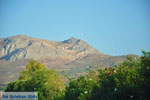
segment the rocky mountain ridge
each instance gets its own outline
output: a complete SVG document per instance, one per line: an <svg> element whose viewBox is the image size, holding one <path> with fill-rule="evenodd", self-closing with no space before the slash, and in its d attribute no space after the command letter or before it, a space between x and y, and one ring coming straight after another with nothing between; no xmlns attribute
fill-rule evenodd
<svg viewBox="0 0 150 100"><path fill-rule="evenodd" d="M39 59L44 57L45 58L50 58L48 57L55 58L60 57L65 58L63 57L74 60L80 58L87 56L88 55L99 54L103 55L99 51L94 48L93 48L85 42L85 41L74 38L71 38L67 40L60 42L56 42L40 39L38 39L30 37L23 35L17 35L19 36L15 36L6 38L0 40L0 60L5 59L3 60L11 61L15 61L19 59Z"/></svg>

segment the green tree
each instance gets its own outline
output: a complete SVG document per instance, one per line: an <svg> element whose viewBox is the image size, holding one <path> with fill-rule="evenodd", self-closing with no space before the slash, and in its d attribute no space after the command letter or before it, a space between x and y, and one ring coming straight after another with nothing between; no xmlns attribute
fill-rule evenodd
<svg viewBox="0 0 150 100"><path fill-rule="evenodd" d="M30 78L32 78L32 76L34 73L35 72L41 70L46 70L45 66L39 62L35 60L31 59L27 65L26 66L26 70L24 70L20 71L20 75L21 74L19 78L19 80L26 80Z"/></svg>
<svg viewBox="0 0 150 100"><path fill-rule="evenodd" d="M99 87L97 83L98 83L98 72L92 70L90 71L89 71L88 75L79 77L78 79L71 79L69 84L70 85L66 87L66 91L65 100L91 100L91 98L94 94L93 95L93 90Z"/></svg>
<svg viewBox="0 0 150 100"><path fill-rule="evenodd" d="M100 87L99 89L94 91L94 94L97 94L91 99L96 100L129 100L146 99L150 98L149 94L150 92L150 68L149 70L150 62L150 53L148 52L143 52L143 56L139 57L138 59L134 57L130 56L127 57L127 61L122 62L118 67L116 64L116 66L103 69L100 69L99 72L99 81Z"/></svg>
<svg viewBox="0 0 150 100"><path fill-rule="evenodd" d="M49 70L44 67L44 65L43 65L38 62L34 60L30 60L26 67L26 70L22 71L21 70L21 75L19 79L14 82L9 83L7 88L6 91L19 91L17 92L24 91L34 91L38 92L39 100L54 100L58 98L64 99L62 97L64 92L65 86L64 81L63 81L61 76L55 71L53 70Z"/></svg>
<svg viewBox="0 0 150 100"><path fill-rule="evenodd" d="M149 99L150 97L149 92L150 94L150 52L148 52L142 51L143 55L142 54L140 61L141 59L141 65L140 63L139 70L138 71L142 80L141 84L140 85L142 90L141 93L141 98L145 99Z"/></svg>

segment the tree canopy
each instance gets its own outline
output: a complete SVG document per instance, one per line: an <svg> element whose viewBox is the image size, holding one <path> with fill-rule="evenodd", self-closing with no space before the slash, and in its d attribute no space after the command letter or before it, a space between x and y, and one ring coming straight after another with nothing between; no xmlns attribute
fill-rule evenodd
<svg viewBox="0 0 150 100"><path fill-rule="evenodd" d="M54 98L59 97L60 94L63 94L60 92L64 91L65 87L64 81L63 81L61 76L54 70L46 69L44 65L40 63L39 62L32 59L33 60L30 60L26 67L26 70L21 71L21 75L17 81L9 83L7 88L6 91L17 91L15 92L26 91L26 92L33 91L31 92L35 91L38 92L39 100L54 100Z"/></svg>

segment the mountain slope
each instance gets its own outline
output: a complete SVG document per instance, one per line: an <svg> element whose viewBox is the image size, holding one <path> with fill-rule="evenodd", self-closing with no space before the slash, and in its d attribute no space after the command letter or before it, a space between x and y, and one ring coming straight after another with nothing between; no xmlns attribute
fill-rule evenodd
<svg viewBox="0 0 150 100"><path fill-rule="evenodd" d="M15 61L19 59L28 59L35 58L33 59L47 58L52 57L50 58L55 58L60 57L65 58L63 57L73 60L80 58L82 58L88 55L93 54L102 54L97 50L93 48L85 42L81 40L73 38L71 38L62 42L54 42L46 40L38 39L22 35L17 35L19 36L15 36L7 38L1 39L0 44L0 58L1 60L4 59L8 61Z"/></svg>
<svg viewBox="0 0 150 100"><path fill-rule="evenodd" d="M108 66L112 66L121 62L125 60L127 58L124 56L120 56L116 57L104 54L99 51L91 46L86 42L82 40L74 38L71 38L67 40L59 42L40 39L30 37L23 35L16 35L18 36L14 36L6 38L1 38L0 41L0 84L5 84L18 78L20 70L25 69L26 64L28 63L29 59L35 59L39 61L44 64L48 68L56 69L57 70L64 74L68 75L70 77L77 77L88 72L88 70L93 69L97 69L101 67Z"/></svg>

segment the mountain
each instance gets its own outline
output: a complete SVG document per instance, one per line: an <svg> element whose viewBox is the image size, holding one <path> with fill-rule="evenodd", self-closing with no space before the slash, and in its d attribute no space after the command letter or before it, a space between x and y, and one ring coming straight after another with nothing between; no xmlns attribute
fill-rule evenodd
<svg viewBox="0 0 150 100"><path fill-rule="evenodd" d="M58 58L56 57L62 58L74 60L80 58L82 58L88 55L98 54L101 55L103 54L99 52L99 51L93 48L84 41L75 38L71 38L67 40L60 42L55 42L46 40L38 39L30 37L23 35L17 35L19 36L15 36L6 38L0 40L0 48L1 46L0 53L0 60L15 61L21 59L28 59L35 58L33 59L47 58L51 57L52 58Z"/></svg>
<svg viewBox="0 0 150 100"><path fill-rule="evenodd" d="M0 84L5 84L18 78L19 74L19 71L25 69L25 67L29 60L33 58L37 60L46 65L46 67L58 70L61 74L66 74L71 77L76 77L86 73L91 69L96 69L100 67L108 66L112 66L121 62L125 60L127 58L124 56L113 56L104 54L91 46L86 42L82 40L74 38L73 37L67 40L59 42L54 41L50 41L42 39L33 38L28 36L22 35L16 35L18 36L14 36L5 38L0 38Z"/></svg>

